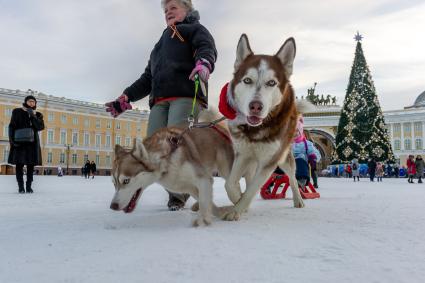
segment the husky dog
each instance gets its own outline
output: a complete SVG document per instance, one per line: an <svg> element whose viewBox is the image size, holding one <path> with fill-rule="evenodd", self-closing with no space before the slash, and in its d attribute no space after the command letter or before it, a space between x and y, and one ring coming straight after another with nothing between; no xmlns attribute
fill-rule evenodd
<svg viewBox="0 0 425 283"><path fill-rule="evenodd" d="M247 210L252 200L258 191L277 166L284 170L288 174L293 195L294 206L299 208L304 207L295 176L295 163L291 150L291 146L295 133L298 114L293 90L289 82L292 71L296 50L294 38L288 38L275 55L255 55L250 48L247 36L243 34L238 42L236 60L234 66L234 75L232 81L223 88L220 97L219 109L222 114L229 118L228 125L235 152L235 158L230 175L226 182L226 189L230 199L236 205L222 217L227 220L238 220L241 213ZM246 180L246 190L242 195L238 181L243 175Z"/></svg>
<svg viewBox="0 0 425 283"><path fill-rule="evenodd" d="M216 126L212 128L195 128L190 130L176 127L165 128L158 131L142 142L135 140L132 149L126 149L116 144L115 157L112 169L112 178L115 188L115 194L109 207L114 210L122 210L127 213L133 212L143 191L151 184L158 183L170 190L177 193L187 193L194 197L198 202L195 207L199 206L198 218L193 222L194 226L211 224L211 213L221 219L229 207L217 208L213 202L213 174L217 173L225 179L229 176L234 157L234 153L230 139L227 135L227 131L222 126Z"/></svg>

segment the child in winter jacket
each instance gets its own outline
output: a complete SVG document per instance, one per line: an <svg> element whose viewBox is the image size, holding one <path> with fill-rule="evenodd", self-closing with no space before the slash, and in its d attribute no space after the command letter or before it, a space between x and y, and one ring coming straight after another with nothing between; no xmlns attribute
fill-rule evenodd
<svg viewBox="0 0 425 283"><path fill-rule="evenodd" d="M311 141L307 140L304 134L304 128L303 130L304 123L304 119L300 114L299 120L298 118L295 138L292 147L293 153L296 163L296 177L300 186L304 187L307 182L308 184L310 177L310 168L309 164L314 164L320 161L321 157L320 153Z"/></svg>
<svg viewBox="0 0 425 283"><path fill-rule="evenodd" d="M407 166L408 182L410 183L414 183L413 180L414 177L416 173L416 167L414 157L413 155L409 155L409 157L407 161Z"/></svg>

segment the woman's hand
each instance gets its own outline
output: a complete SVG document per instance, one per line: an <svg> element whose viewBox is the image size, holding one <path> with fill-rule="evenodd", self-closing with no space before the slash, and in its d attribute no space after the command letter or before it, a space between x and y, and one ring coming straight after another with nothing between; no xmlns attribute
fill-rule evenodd
<svg viewBox="0 0 425 283"><path fill-rule="evenodd" d="M195 67L192 71L189 77L189 79L194 81L195 79L195 75L198 74L200 78L203 82L207 82L209 78L211 70L211 65L207 60L203 59L197 61Z"/></svg>
<svg viewBox="0 0 425 283"><path fill-rule="evenodd" d="M107 103L105 104L106 108L107 106L106 111L111 113L111 115L115 118L119 116L122 113L127 110L131 110L132 108L131 104L129 102L128 104L128 99L127 95L123 94L115 100Z"/></svg>

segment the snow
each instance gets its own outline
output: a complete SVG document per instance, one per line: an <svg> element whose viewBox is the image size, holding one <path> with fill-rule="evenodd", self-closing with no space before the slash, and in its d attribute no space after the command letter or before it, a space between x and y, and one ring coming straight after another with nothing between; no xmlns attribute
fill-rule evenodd
<svg viewBox="0 0 425 283"><path fill-rule="evenodd" d="M237 222L226 222L215 218L212 226L195 228L190 225L196 214L188 208L178 212L169 212L166 208L167 195L158 184L147 188L133 214L111 211L109 207L114 190L109 176L88 180L78 177L35 176L34 195L18 195L14 176L0 176L0 282L245 282L422 282L425 277L425 214L425 184L408 184L406 179L386 179L381 183L372 183L365 179L355 183L351 179L319 178L321 199L305 200L306 207L302 209L293 208L292 200L262 200L259 195L254 200L250 210ZM215 196L216 204L223 205L229 204L221 178L215 178Z"/></svg>

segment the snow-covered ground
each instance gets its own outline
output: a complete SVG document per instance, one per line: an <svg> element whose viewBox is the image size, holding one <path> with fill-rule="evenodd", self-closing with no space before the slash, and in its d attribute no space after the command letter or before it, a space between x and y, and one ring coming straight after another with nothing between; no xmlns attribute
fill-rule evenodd
<svg viewBox="0 0 425 283"><path fill-rule="evenodd" d="M135 211L130 215L108 209L114 190L109 177L97 177L93 180L86 180L80 177L35 176L34 195L18 195L14 176L0 176L0 282L236 282L357 282L425 282L425 184L408 184L406 179L386 179L381 183L372 183L364 178L357 184L348 179L319 178L321 199L305 200L306 207L302 209L292 208L292 200L262 200L258 194L247 214L239 222L226 222L216 219L210 227L193 228L190 224L195 215L190 209L170 213L166 208L167 195L160 186L154 185L145 191ZM215 196L216 204L229 204L221 178L215 178Z"/></svg>

